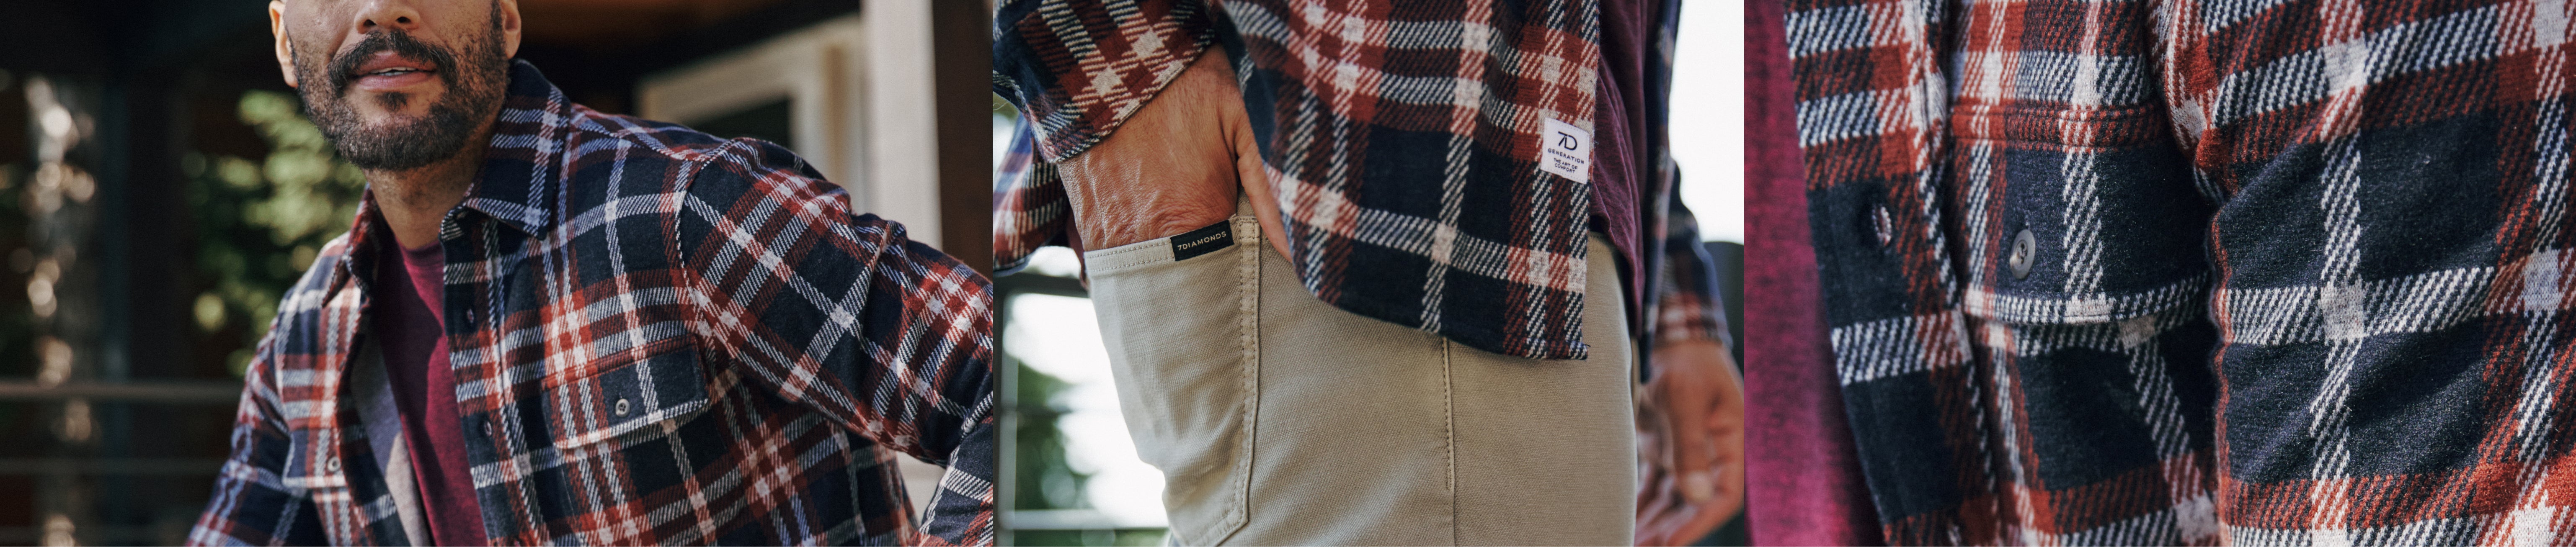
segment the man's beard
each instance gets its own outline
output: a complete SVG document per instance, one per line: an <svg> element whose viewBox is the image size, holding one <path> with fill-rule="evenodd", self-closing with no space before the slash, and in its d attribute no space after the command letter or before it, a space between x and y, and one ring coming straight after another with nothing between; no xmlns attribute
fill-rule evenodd
<svg viewBox="0 0 2576 547"><path fill-rule="evenodd" d="M480 47L468 46L461 56L442 48L419 42L407 33L381 30L371 33L354 47L324 63L306 61L298 47L294 58L303 106L323 134L345 160L364 170L403 171L422 167L456 156L484 121L494 118L501 104L508 66L500 52L502 36L496 21L492 32ZM371 56L386 51L427 63L448 89L421 118L397 118L371 128L356 110L355 99L346 95L361 65ZM382 93L375 98L381 107L389 111L402 109L413 97L406 93Z"/></svg>

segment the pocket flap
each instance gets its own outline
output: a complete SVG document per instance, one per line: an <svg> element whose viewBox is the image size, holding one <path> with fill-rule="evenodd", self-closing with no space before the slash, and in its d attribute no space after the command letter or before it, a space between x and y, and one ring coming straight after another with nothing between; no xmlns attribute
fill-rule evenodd
<svg viewBox="0 0 2576 547"><path fill-rule="evenodd" d="M569 448L604 441L662 421L683 419L704 409L708 403L707 387L694 349L682 348L623 363L603 367L595 374L550 387L546 396L561 431L555 436L557 448Z"/></svg>

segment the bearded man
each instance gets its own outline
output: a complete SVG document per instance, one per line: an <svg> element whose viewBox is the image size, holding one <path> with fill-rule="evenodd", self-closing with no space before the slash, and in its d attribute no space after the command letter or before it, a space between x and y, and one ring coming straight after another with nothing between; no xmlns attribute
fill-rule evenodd
<svg viewBox="0 0 2576 547"><path fill-rule="evenodd" d="M228 461L191 544L986 544L992 542L993 441L989 283L966 265L905 237L900 225L849 210L842 192L788 151L764 141L720 139L676 125L598 113L569 101L530 64L512 60L522 33L516 0L278 0L268 6L280 69L339 154L364 171L370 187L347 233L329 244L284 301L248 370ZM913 517L892 459L897 451L949 468L927 516Z"/></svg>

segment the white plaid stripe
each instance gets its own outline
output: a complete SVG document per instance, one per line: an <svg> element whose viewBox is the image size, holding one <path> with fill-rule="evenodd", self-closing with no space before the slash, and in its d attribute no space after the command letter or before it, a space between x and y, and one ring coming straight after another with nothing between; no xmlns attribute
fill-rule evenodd
<svg viewBox="0 0 2576 547"><path fill-rule="evenodd" d="M1968 361L1966 334L1956 315L1945 315L1896 318L1834 328L1829 333L1842 385L1848 385L1960 365Z"/></svg>
<svg viewBox="0 0 2576 547"><path fill-rule="evenodd" d="M2235 344L2276 345L2358 340L2382 334L2437 332L2486 313L2487 297L2495 277L2494 269L2481 267L2439 271L2348 286L2308 285L2272 288L2231 288L2219 291L2219 320L2230 325L2226 342ZM2533 256L2534 263L2556 263L2562 258L2557 250ZM2492 310L2499 313L2520 313L2520 307L2509 310Z"/></svg>

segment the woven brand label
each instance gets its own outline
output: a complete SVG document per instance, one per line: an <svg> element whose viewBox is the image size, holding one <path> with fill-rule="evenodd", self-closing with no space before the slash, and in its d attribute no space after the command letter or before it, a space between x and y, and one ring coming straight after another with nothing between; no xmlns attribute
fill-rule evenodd
<svg viewBox="0 0 2576 547"><path fill-rule="evenodd" d="M1537 160L1541 169L1547 172L1554 173L1580 183L1588 183L1589 168L1593 155L1591 136L1589 132L1552 118L1545 119L1543 143Z"/></svg>
<svg viewBox="0 0 2576 547"><path fill-rule="evenodd" d="M1231 230L1231 219L1169 238L1175 262L1192 258L1229 247L1233 244Z"/></svg>

